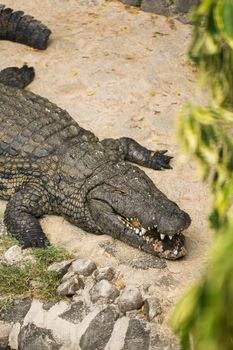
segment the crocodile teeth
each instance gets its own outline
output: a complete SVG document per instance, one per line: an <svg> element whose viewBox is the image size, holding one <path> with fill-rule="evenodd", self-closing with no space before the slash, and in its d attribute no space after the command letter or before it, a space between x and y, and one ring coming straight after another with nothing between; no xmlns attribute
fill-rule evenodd
<svg viewBox="0 0 233 350"><path fill-rule="evenodd" d="M146 235L144 234L148 231L146 229L142 227L141 230L141 234L144 235Z"/></svg>
<svg viewBox="0 0 233 350"><path fill-rule="evenodd" d="M162 240L164 240L165 236L164 234L160 234L161 241Z"/></svg>
<svg viewBox="0 0 233 350"><path fill-rule="evenodd" d="M140 233L140 231L137 227L137 229L135 229L135 233L138 234Z"/></svg>
<svg viewBox="0 0 233 350"><path fill-rule="evenodd" d="M173 236L169 236L169 239L172 240Z"/></svg>
<svg viewBox="0 0 233 350"><path fill-rule="evenodd" d="M174 255L178 255L178 251L176 249L174 252Z"/></svg>

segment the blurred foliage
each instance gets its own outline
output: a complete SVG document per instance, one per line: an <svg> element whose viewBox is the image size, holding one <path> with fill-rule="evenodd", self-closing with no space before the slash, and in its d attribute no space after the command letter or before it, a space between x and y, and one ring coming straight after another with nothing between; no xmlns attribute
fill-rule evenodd
<svg viewBox="0 0 233 350"><path fill-rule="evenodd" d="M232 88L233 84L233 0L203 0L192 15L194 26L193 42L190 51L190 56L198 65L202 73L202 78L212 89L213 96L219 104L227 108L232 108L233 104L233 92Z"/></svg>
<svg viewBox="0 0 233 350"><path fill-rule="evenodd" d="M233 344L233 206L233 88L233 0L203 0L193 13L194 25L194 34L189 56L196 62L202 78L212 93L211 103L209 107L195 106L189 103L184 106L180 114L177 126L177 133L184 150L197 160L203 175L203 179L209 182L212 196L212 205L209 219L211 227L214 233L214 243L210 255L209 267L199 283L189 290L176 307L172 319L172 327L181 339L182 350L233 350Z"/></svg>

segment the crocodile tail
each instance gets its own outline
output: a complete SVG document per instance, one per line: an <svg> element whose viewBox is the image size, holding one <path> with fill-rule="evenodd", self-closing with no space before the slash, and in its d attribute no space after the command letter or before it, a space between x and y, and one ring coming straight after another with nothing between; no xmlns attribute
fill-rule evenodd
<svg viewBox="0 0 233 350"><path fill-rule="evenodd" d="M14 11L10 8L6 8L4 5L0 5L0 40L8 40L20 43L25 44L34 48L39 49L46 49L49 36L51 32L49 28L31 16L25 15L23 11Z"/></svg>

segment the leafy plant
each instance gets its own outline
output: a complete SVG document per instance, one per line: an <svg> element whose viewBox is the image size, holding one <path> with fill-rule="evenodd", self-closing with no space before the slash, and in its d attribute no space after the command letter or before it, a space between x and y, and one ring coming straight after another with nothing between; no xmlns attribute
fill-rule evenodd
<svg viewBox="0 0 233 350"><path fill-rule="evenodd" d="M203 81L209 85L212 90L213 96L217 103L229 109L232 109L233 103L233 69L232 71L233 63L233 0L203 0L194 12L192 17L194 25L193 41L190 50L190 57L197 63L202 74Z"/></svg>
<svg viewBox="0 0 233 350"><path fill-rule="evenodd" d="M209 107L195 106L189 103L184 106L180 114L177 126L178 136L185 151L195 157L202 171L204 181L208 180L212 196L212 206L209 218L210 225L214 233L214 245L211 251L211 259L206 273L200 282L191 289L177 305L172 320L173 329L180 337L182 349L207 350L233 350L233 261L232 257L233 245L233 112L233 0L203 0L193 14L194 24L194 34L189 56L197 63L202 79L210 89L212 100Z"/></svg>

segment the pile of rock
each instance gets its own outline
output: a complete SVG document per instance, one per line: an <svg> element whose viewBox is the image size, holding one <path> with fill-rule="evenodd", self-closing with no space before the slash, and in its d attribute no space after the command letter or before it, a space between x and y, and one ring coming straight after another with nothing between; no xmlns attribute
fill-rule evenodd
<svg viewBox="0 0 233 350"><path fill-rule="evenodd" d="M148 12L150 12L170 17L174 17L182 21L183 22L189 22L188 12L192 9L192 7L196 5L201 1L197 0L120 0L122 3L134 6L140 7L141 10Z"/></svg>
<svg viewBox="0 0 233 350"><path fill-rule="evenodd" d="M15 300L14 304L9 312L0 316L0 345L8 346L12 349L65 349L74 350L78 349L85 350L126 350L157 349L152 346L152 339L155 343L155 338L151 337L150 322L163 313L159 300L153 297L143 296L143 292L136 286L130 285L126 286L122 280L122 275L110 266L98 269L94 261L87 259L72 259L49 265L49 271L55 271L61 276L61 283L56 290L59 295L67 297L64 301L44 303L35 299L21 299Z"/></svg>

